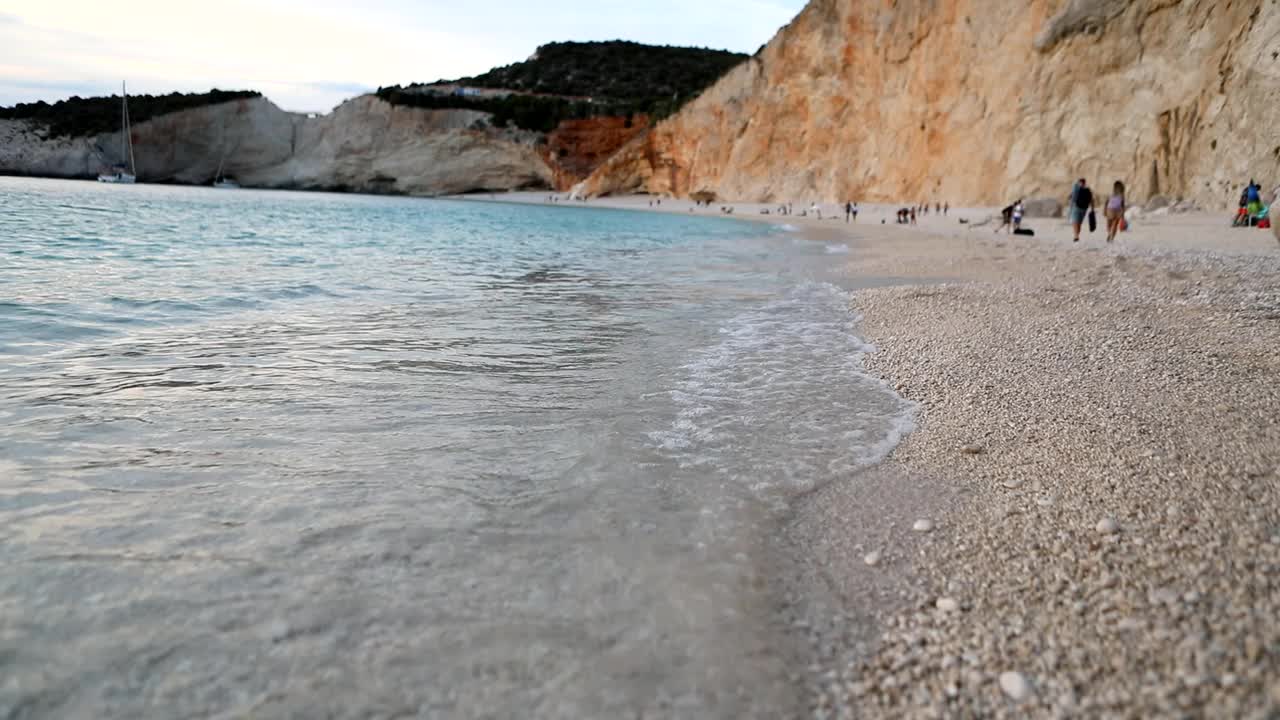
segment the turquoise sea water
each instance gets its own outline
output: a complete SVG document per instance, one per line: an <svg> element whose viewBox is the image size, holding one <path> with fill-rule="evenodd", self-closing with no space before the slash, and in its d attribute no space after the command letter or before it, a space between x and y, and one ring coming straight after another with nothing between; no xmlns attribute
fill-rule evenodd
<svg viewBox="0 0 1280 720"><path fill-rule="evenodd" d="M798 703L768 599L768 540L793 497L881 458L908 425L906 403L863 372L847 294L824 277L832 249L767 225L603 210L348 196L0 179L0 717L775 717Z"/></svg>

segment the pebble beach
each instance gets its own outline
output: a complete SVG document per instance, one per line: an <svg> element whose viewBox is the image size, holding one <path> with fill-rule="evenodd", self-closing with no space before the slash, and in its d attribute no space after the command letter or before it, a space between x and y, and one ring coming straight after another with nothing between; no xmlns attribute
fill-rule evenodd
<svg viewBox="0 0 1280 720"><path fill-rule="evenodd" d="M780 614L792 632L812 642L814 662L793 677L807 686L814 718L893 717L1280 717L1280 429L1280 245L1269 231L1228 228L1224 213L1146 215L1111 245L1099 231L1074 244L1063 220L1029 218L1035 238L992 233L990 209L958 209L922 217L919 226L896 226L892 206L863 206L859 223L760 215L769 206L736 204L738 218L787 223L814 240L848 244L845 270L852 285L862 333L877 349L863 359L867 369L918 405L915 431L882 463L800 501L782 540L796 566ZM593 199L597 207L645 209L647 198ZM661 211L688 212L688 204L668 200Z"/></svg>
<svg viewBox="0 0 1280 720"><path fill-rule="evenodd" d="M1075 245L1060 221L1040 220L1036 239L937 225L917 232L877 233L853 242L850 274L917 276L921 282L859 292L855 304L867 336L878 347L867 366L920 405L918 428L875 473L932 488L933 506L856 515L874 527L853 532L837 520L859 502L858 479L817 494L799 512L799 536L854 598L869 575L897 572L899 589L881 604L876 639L825 672L834 682L818 683L815 717L1276 717L1280 710L1280 429L1280 248L1268 232L1215 227L1215 216L1156 218L1109 246L1098 233Z"/></svg>

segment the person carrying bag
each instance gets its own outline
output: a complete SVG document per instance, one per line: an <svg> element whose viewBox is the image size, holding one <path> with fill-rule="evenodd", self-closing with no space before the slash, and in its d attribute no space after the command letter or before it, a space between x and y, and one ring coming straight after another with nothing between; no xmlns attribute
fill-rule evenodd
<svg viewBox="0 0 1280 720"><path fill-rule="evenodd" d="M1070 200L1070 217L1073 228L1073 242L1079 242L1082 225L1087 214L1090 232L1096 231L1097 222L1094 207L1093 194L1085 179L1081 178L1073 189Z"/></svg>

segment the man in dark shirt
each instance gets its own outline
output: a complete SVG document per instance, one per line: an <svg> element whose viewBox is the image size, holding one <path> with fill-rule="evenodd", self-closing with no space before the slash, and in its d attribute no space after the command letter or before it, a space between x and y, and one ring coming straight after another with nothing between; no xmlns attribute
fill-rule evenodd
<svg viewBox="0 0 1280 720"><path fill-rule="evenodd" d="M1089 211L1093 209L1094 204L1092 191L1088 187L1085 179L1081 178L1073 189L1070 200L1070 218L1073 228L1073 242L1079 242L1082 225Z"/></svg>

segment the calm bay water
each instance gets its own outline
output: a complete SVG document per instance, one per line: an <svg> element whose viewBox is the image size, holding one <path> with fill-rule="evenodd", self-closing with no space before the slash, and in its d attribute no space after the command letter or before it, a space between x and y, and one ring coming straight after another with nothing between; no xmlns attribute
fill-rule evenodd
<svg viewBox="0 0 1280 720"><path fill-rule="evenodd" d="M386 198L0 179L0 717L772 717L791 714L800 698L787 676L792 656L771 615L769 539L789 499L882 457L908 424L905 402L863 372L846 293L822 280L831 249L769 226L692 217Z"/></svg>

